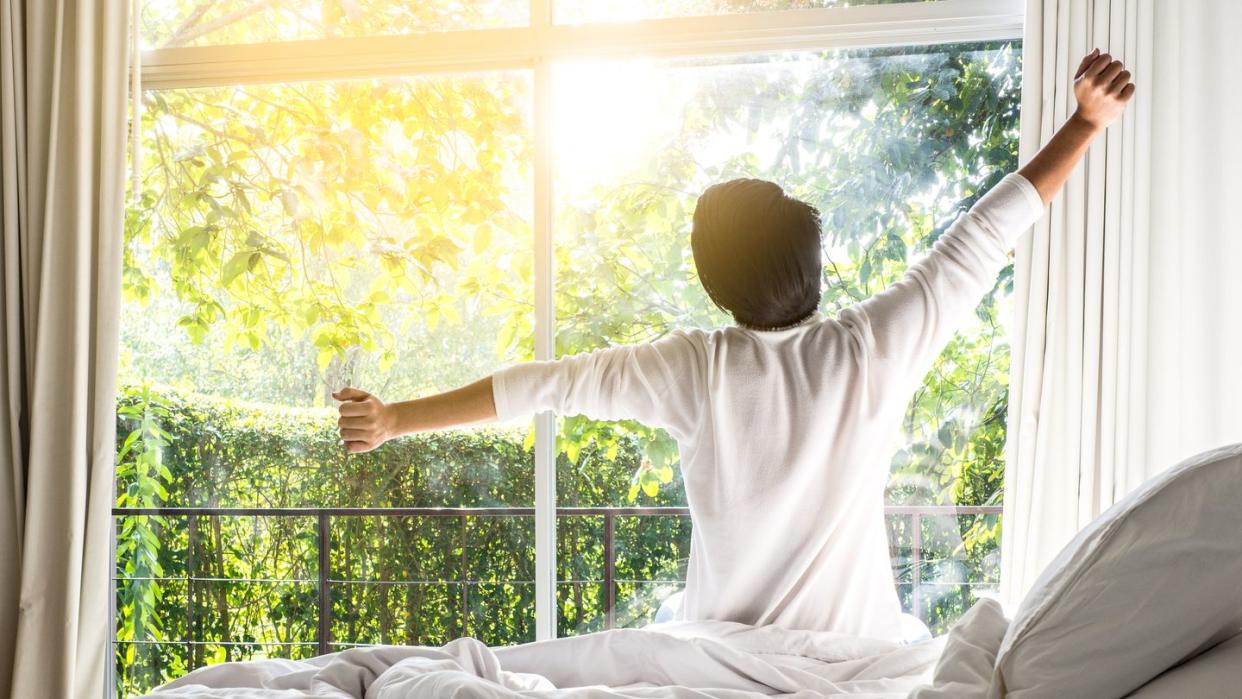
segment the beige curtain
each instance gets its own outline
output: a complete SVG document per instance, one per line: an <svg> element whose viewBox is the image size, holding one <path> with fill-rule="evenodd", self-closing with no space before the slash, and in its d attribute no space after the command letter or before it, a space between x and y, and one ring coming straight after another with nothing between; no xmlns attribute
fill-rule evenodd
<svg viewBox="0 0 1242 699"><path fill-rule="evenodd" d="M1242 55L1242 3L1229 0L1029 0L1025 37L1021 153L1024 161L1039 149L1074 110L1071 77L1080 57L1096 46L1125 60L1139 89L1126 114L1097 142L1032 235L1024 237L1017 252L1002 553L1002 595L1009 603L1020 599L1046 565L1078 530L1143 481L1196 452L1242 439L1242 315L1236 307L1242 296L1242 240L1233 207L1242 184L1242 133L1235 128L1242 114L1242 96L1230 86Z"/></svg>
<svg viewBox="0 0 1242 699"><path fill-rule="evenodd" d="M0 184L2 188L3 250L0 283L3 341L0 345L0 575L0 697L99 697L104 690L111 622L109 612L110 506L113 498L114 410L125 169L128 1L122 0L0 0Z"/></svg>

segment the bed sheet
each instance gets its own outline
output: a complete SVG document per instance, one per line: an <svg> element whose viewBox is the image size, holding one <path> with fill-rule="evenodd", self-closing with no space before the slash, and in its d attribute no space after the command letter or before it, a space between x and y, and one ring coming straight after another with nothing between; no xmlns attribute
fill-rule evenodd
<svg viewBox="0 0 1242 699"><path fill-rule="evenodd" d="M895 699L907 697L914 688L929 681L943 645L943 639L905 645L829 632L787 630L772 626L756 627L729 622L671 622L638 629L623 629L494 649L472 638L460 638L440 647L386 646L356 648L303 661L271 660L225 663L199 669L148 694L153 699L203 699L211 697L374 699L403 699L417 697L460 697L466 699L560 698L591 699L607 698L740 699L744 697L852 697L856 699Z"/></svg>

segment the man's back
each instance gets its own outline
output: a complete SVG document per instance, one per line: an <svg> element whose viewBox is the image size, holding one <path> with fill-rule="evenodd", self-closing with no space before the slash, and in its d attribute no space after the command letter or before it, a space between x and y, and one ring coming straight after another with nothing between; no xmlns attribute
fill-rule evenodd
<svg viewBox="0 0 1242 699"><path fill-rule="evenodd" d="M682 618L727 620L898 639L900 610L892 579L883 512L883 492L888 473L884 454L910 396L939 351L994 283L1016 238L1042 214L1042 202L1033 185L1017 174L1007 177L950 228L899 283L827 320L817 313L793 328L760 331L736 326L711 331L679 330L651 343L616 347L550 361L512 366L493 375L493 398L498 418L504 420L546 410L601 419L633 419L668 430L677 439L694 529Z"/></svg>
<svg viewBox="0 0 1242 699"><path fill-rule="evenodd" d="M807 629L828 629L879 638L898 638L900 608L893 584L883 513L883 494L888 471L881 451L892 431L893 416L877 413L858 386L865 380L866 358L843 324L816 315L794 328L772 331L731 328L698 334L706 361L707 411L700 433L682 444L682 474L695 523L682 617L693 619L720 619Z"/></svg>

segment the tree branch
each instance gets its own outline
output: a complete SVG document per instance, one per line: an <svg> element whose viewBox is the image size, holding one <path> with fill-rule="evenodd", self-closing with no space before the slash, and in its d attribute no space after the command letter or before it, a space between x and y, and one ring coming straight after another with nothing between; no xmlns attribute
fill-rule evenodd
<svg viewBox="0 0 1242 699"><path fill-rule="evenodd" d="M190 24L201 18L209 6L205 5L200 5L191 16L165 44L165 48L173 48L183 46L203 36L230 25L277 3L279 0L256 0L255 2L233 12L206 23L199 25Z"/></svg>

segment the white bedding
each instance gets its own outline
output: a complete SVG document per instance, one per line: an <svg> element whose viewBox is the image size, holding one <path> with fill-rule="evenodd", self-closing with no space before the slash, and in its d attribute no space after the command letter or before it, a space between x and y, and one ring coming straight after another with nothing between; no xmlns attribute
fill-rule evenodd
<svg viewBox="0 0 1242 699"><path fill-rule="evenodd" d="M502 648L489 648L475 639L459 639L439 648L387 646L349 650L304 661L273 660L223 664L199 669L155 691L150 697L320 697L364 699L448 696L479 699L526 697L654 697L731 699L754 696L955 699L1078 697L1117 699L1137 689L1139 697L1242 695L1242 606L1242 548L1238 544L1238 506L1242 498L1242 443L1193 457L1127 496L1072 541L1042 577L1011 623L996 602L984 599L965 614L946 638L905 645L829 632L793 631L774 626L754 627L732 622L674 622Z"/></svg>
<svg viewBox="0 0 1242 699"><path fill-rule="evenodd" d="M985 599L966 614L947 637L904 646L827 632L795 631L722 622L677 622L493 649L474 639L462 638L440 647L382 646L352 649L303 661L271 660L227 663L201 668L145 696L164 699L259 698L405 699L419 697L459 697L465 699L561 698L588 699L615 698L728 699L768 696L808 699L812 697L850 697L854 699L990 699L1000 695L992 681L992 666L1008 623L997 604ZM1241 636L1158 678L1134 697L1226 696L1217 692L1200 693L1200 689L1242 686L1242 641Z"/></svg>
<svg viewBox="0 0 1242 699"><path fill-rule="evenodd" d="M146 696L173 699L217 697L315 697L385 699L416 697L510 698L521 697L650 697L738 699L757 696L802 697L904 698L918 685L928 682L944 642L938 640L905 645L826 632L796 631L723 622L672 622L639 629L625 629L509 647L491 648L472 638L457 639L441 647L382 646L352 649L304 661L270 660L230 663L200 668Z"/></svg>

